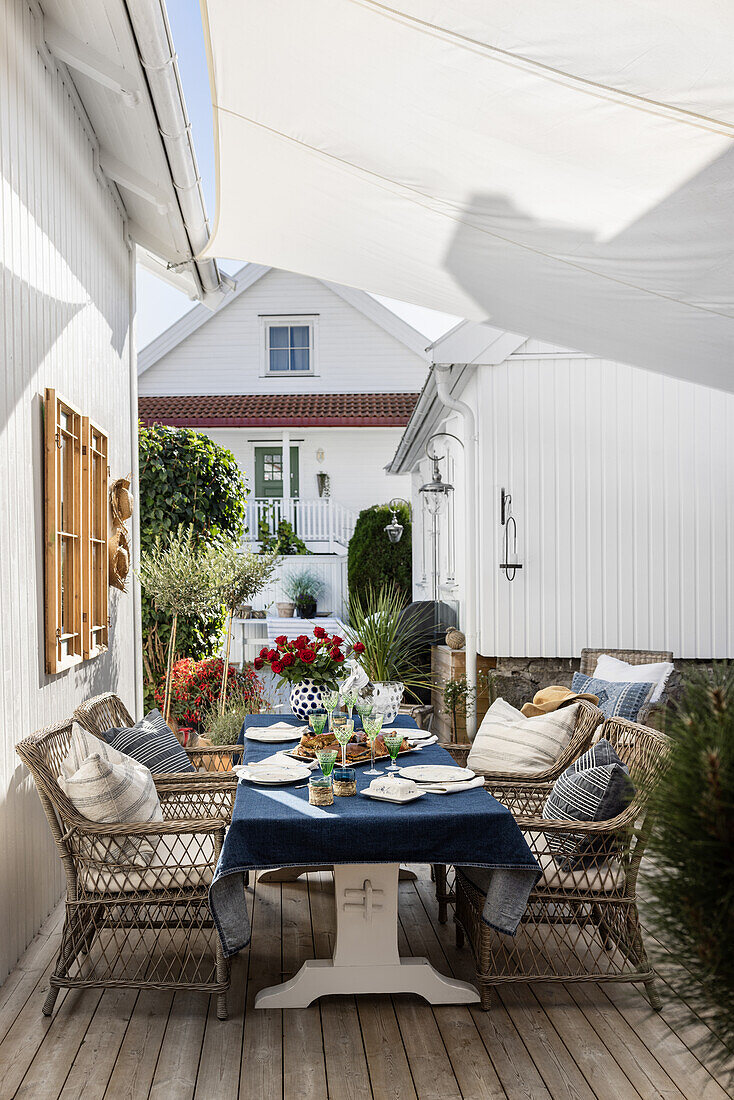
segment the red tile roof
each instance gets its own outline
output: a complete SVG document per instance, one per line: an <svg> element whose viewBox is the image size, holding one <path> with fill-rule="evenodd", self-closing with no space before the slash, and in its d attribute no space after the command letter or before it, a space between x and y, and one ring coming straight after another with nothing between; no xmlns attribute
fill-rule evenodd
<svg viewBox="0 0 734 1100"><path fill-rule="evenodd" d="M415 393L347 393L341 394L227 395L139 396L139 417L145 425L158 423L175 426L202 427L325 426L389 426L402 427L406 425L419 395Z"/></svg>

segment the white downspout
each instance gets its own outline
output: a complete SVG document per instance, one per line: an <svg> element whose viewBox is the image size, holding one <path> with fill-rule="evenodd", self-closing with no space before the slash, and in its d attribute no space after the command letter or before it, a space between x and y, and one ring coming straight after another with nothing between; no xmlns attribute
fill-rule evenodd
<svg viewBox="0 0 734 1100"><path fill-rule="evenodd" d="M452 396L449 389L451 364L435 364L433 368L437 394L440 401L447 408L457 412L462 416L464 425L465 467L465 585L464 633L466 638L465 654L467 682L473 687L477 686L477 560L477 478L476 474L477 432L475 412L469 404ZM473 740L477 729L475 696L467 699L466 716L466 728L468 739Z"/></svg>

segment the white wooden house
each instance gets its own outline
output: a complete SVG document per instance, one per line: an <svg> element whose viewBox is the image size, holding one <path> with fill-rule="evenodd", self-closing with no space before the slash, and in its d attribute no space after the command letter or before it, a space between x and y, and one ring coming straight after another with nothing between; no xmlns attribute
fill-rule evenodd
<svg viewBox="0 0 734 1100"><path fill-rule="evenodd" d="M271 526L281 516L290 519L310 549L344 554L359 510L409 492L410 478L389 478L384 469L393 454L427 374L426 339L365 292L250 263L236 276L236 288L214 314L198 305L141 351L139 358L140 420L197 428L232 450L249 482L248 529L256 538L261 517Z"/></svg>
<svg viewBox="0 0 734 1100"><path fill-rule="evenodd" d="M93 545L106 524L107 497L100 494L97 534L76 526L91 492L84 452L87 417L96 427L88 439L107 452L96 474L98 486L132 472L135 493L137 399L134 330L136 243L149 249L144 262L164 272L167 263L183 265L176 279L189 292L214 304L222 284L214 262L191 263L207 237L206 214L195 182L198 174L163 7L115 0L54 0L0 0L0 163L3 189L0 207L0 287L3 377L0 431L0 602L3 628L0 637L0 983L64 891L63 873L36 791L13 746L36 729L62 721L89 695L115 689L133 712L143 696L139 610L134 584L124 593L107 587L107 552L102 539ZM48 511L60 504L53 477L44 479L44 463L69 474L77 503L66 502L63 527L48 530ZM73 567L44 578L44 546L61 556L63 546ZM96 615L88 638L86 612Z"/></svg>
<svg viewBox="0 0 734 1100"><path fill-rule="evenodd" d="M417 599L437 597L457 604L462 622L467 622L467 568L475 568L478 652L489 657L550 658L578 656L582 647L672 650L676 657L708 659L734 657L734 587L731 552L734 535L734 394L572 351L483 325L463 322L430 348L434 367L389 469L401 476L411 473L414 514L414 591ZM468 438L464 415L447 408L437 394L435 373L450 366L448 392L470 405L476 417L476 494L466 499ZM441 456L440 473L455 487L436 523L436 565L433 558L434 528L419 488L430 481L433 467L426 455L426 443L442 430L460 437L438 436L428 448ZM466 548L468 510L475 511L477 538Z"/></svg>

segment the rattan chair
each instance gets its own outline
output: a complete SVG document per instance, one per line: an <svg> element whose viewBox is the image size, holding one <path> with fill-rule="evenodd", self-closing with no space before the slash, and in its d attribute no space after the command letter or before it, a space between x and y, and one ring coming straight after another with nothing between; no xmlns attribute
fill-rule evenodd
<svg viewBox="0 0 734 1100"><path fill-rule="evenodd" d="M185 749L190 761L197 770L197 780L206 785L210 776L215 777L214 790L222 791L222 778L227 779L231 797L227 819L231 820L238 778L232 771L233 757L236 761L242 752L242 745L226 745ZM136 723L121 700L115 693L109 692L89 699L76 708L73 717L88 732L104 740L104 733L111 728L131 727Z"/></svg>
<svg viewBox="0 0 734 1100"><path fill-rule="evenodd" d="M636 899L637 877L650 826L645 804L652 784L666 763L669 741L661 732L617 718L605 720L599 735L608 739L627 766L637 789L633 802L612 821L585 823L544 820L540 814L552 784L528 786L522 783L506 785L503 800L513 812L544 874L530 896L528 907L515 937L499 934L482 921L484 894L465 872L457 869L455 918L458 947L468 936L474 954L482 1007L487 1010L492 985L516 981L629 981L645 984L650 1002L657 1011L661 1006L654 972L645 952ZM585 840L593 844L593 856L564 868L553 856L562 838Z"/></svg>
<svg viewBox="0 0 734 1100"><path fill-rule="evenodd" d="M82 816L56 782L71 741L72 719L33 734L16 745L16 751L32 773L67 879L65 919L60 950L42 1011L51 1016L60 988L115 987L195 990L216 995L218 1018L225 1019L229 971L208 906L208 891L224 837L231 797L228 777L215 775L203 786L198 775L184 774L154 777L165 820L143 824L98 824ZM123 846L127 838L144 838L154 849L153 859L146 865L131 861Z"/></svg>
<svg viewBox="0 0 734 1100"><path fill-rule="evenodd" d="M581 650L579 671L583 674L589 676L594 676L598 660L601 655L607 654L627 663L633 665L662 662L673 662L673 653L669 651L648 651L604 649L592 649L586 648ZM655 703L648 702L641 707L637 716L637 721L644 724L650 722L654 714L663 710L667 702L667 688Z"/></svg>
<svg viewBox="0 0 734 1100"><path fill-rule="evenodd" d="M551 766L531 778L503 773L477 772L485 776L485 787L499 801L503 802L506 784L521 781L531 793L536 786L546 788L547 784L552 784L563 771L589 747L603 718L601 711L587 700L578 700L578 714L575 728L568 744ZM446 923L448 916L448 905L456 899L450 883L447 865L435 864L433 868L439 923ZM465 766L471 746L462 744L448 744L444 746L460 766ZM532 807L536 803L532 801L528 804Z"/></svg>

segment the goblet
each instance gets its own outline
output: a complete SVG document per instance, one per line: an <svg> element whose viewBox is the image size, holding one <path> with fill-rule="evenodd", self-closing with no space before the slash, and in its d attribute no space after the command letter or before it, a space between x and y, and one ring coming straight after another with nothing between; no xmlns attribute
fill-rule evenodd
<svg viewBox="0 0 734 1100"><path fill-rule="evenodd" d="M309 726L313 733L317 736L323 732L327 719L327 714L325 710L317 710L310 713L308 721Z"/></svg>
<svg viewBox="0 0 734 1100"><path fill-rule="evenodd" d="M324 690L322 693L322 702L324 709L328 712L329 726L329 732L332 728L333 713L339 704L339 690L333 690Z"/></svg>
<svg viewBox="0 0 734 1100"><path fill-rule="evenodd" d="M358 697L357 692L349 689L348 691L344 692L342 696L343 703L347 711L348 716L351 720L354 708Z"/></svg>
<svg viewBox="0 0 734 1100"><path fill-rule="evenodd" d="M342 758L341 767L346 768L346 747L352 737L354 730L354 721L343 716L339 715L334 721L333 731L334 735L342 750Z"/></svg>
<svg viewBox="0 0 734 1100"><path fill-rule="evenodd" d="M364 731L370 745L371 759L371 768L364 773L371 776L383 774L380 771L375 769L375 741L381 730L383 721L382 716L378 715L373 717L366 715L362 717Z"/></svg>
<svg viewBox="0 0 734 1100"><path fill-rule="evenodd" d="M402 732L398 731L397 733L389 734L383 734L383 739L392 763L388 766L387 771L395 771L399 770L396 760L404 739Z"/></svg>
<svg viewBox="0 0 734 1100"><path fill-rule="evenodd" d="M328 778L331 774L339 752L335 749L321 749L316 751L316 758L319 765L324 776Z"/></svg>

